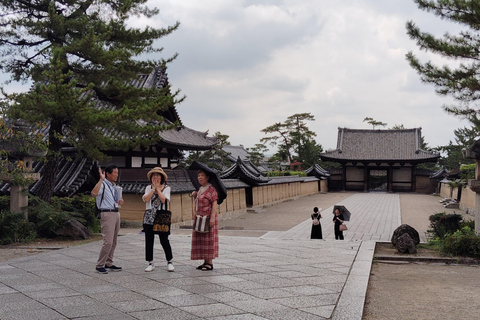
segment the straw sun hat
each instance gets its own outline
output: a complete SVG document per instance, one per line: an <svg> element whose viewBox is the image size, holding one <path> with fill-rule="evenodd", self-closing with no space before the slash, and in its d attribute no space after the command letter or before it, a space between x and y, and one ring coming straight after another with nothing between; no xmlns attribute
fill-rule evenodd
<svg viewBox="0 0 480 320"><path fill-rule="evenodd" d="M157 173L162 175L163 176L165 181L166 181L168 177L166 173L165 173L161 167L154 167L154 168L150 170L147 174L147 178L150 180L153 173Z"/></svg>

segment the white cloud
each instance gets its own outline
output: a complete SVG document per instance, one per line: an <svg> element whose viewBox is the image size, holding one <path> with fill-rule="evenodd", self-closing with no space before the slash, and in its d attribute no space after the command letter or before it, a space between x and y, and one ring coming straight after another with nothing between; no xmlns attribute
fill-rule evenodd
<svg viewBox="0 0 480 320"><path fill-rule="evenodd" d="M159 41L158 45L164 48L163 58L178 52L180 56L168 66L169 79L174 90L179 88L188 98L177 108L183 123L192 128L213 133L219 131L230 136L230 143L251 147L265 136L260 130L295 113L311 112L317 121L309 123L309 128L317 132L317 141L326 149L336 147L338 127L372 128L362 120L367 116L389 124L387 128L400 123L407 127L420 127L430 146L446 145L453 137L453 130L467 124L445 113L440 106L450 103L451 99L437 96L433 86L422 84L418 76L405 59L405 54L411 50L424 61L444 62L443 58L420 51L406 33L405 24L411 19L423 30L441 35L447 31L456 32L460 27L440 20L432 14L421 11L410 0L354 0L332 1L304 0L151 0L146 4L160 8L160 15L148 20L131 19L131 26L167 27L177 21L181 23L179 30Z"/></svg>

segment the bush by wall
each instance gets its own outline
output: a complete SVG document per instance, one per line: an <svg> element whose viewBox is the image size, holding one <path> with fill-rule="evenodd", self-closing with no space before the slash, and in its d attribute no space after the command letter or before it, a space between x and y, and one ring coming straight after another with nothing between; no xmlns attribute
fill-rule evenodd
<svg viewBox="0 0 480 320"><path fill-rule="evenodd" d="M37 236L34 224L25 220L25 215L22 213L12 213L8 211L0 211L0 244L7 245L16 242L28 242L34 240Z"/></svg>
<svg viewBox="0 0 480 320"><path fill-rule="evenodd" d="M60 197L53 197L51 203L47 203L36 197L31 197L29 200L29 220L35 224L38 236L43 237L52 238L56 236L56 230L68 220L73 219L77 220L93 232L99 232L100 228L99 222L94 213L94 204L95 199L92 197L81 195L80 196L68 197L58 198Z"/></svg>
<svg viewBox="0 0 480 320"><path fill-rule="evenodd" d="M463 220L462 216L459 214L448 214L445 212L441 213L437 213L429 217L430 223L430 228L426 231L434 238L444 239L447 234L452 234L461 228L461 224Z"/></svg>
<svg viewBox="0 0 480 320"><path fill-rule="evenodd" d="M296 175L300 177L304 177L308 175L303 171L270 171L272 172L268 172L267 175L269 177L288 176L294 176Z"/></svg>
<svg viewBox="0 0 480 320"><path fill-rule="evenodd" d="M475 220L470 220L464 221L461 215L457 214L447 214L444 212L435 214L429 217L431 223L428 232L431 236L431 243L436 243L440 249L440 252L445 255L460 256L476 258L480 258L480 236L475 233Z"/></svg>
<svg viewBox="0 0 480 320"><path fill-rule="evenodd" d="M480 258L480 236L477 235L476 232L468 227L463 227L462 229L457 231L451 235L447 236L443 241L441 248L441 252L447 255L462 256L477 258Z"/></svg>
<svg viewBox="0 0 480 320"><path fill-rule="evenodd" d="M25 221L25 214L16 214L9 212L9 197L0 197L0 244L9 244L15 242L27 242L33 240L37 237L52 238L56 237L56 231L61 225L70 219L76 219L94 233L100 232L100 225L99 221L94 214L95 198L83 195L66 198L53 197L51 203L47 203L35 197L29 197L28 221Z"/></svg>

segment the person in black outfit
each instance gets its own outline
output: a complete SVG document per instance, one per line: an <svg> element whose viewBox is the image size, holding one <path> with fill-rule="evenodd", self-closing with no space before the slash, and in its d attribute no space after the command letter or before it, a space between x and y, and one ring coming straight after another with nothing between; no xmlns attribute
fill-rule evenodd
<svg viewBox="0 0 480 320"><path fill-rule="evenodd" d="M322 229L321 225L320 220L322 217L319 211L318 207L314 207L313 211L314 211L312 215L311 214L312 222L311 235L311 239L322 239Z"/></svg>
<svg viewBox="0 0 480 320"><path fill-rule="evenodd" d="M343 214L341 214L339 209L335 209L333 220L334 226L335 239L338 240L344 240L343 231L340 231L340 226L344 221L344 219Z"/></svg>

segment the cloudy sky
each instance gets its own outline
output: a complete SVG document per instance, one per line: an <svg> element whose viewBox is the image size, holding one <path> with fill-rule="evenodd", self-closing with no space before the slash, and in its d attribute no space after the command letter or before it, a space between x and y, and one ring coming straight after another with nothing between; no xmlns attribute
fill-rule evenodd
<svg viewBox="0 0 480 320"><path fill-rule="evenodd" d="M167 56L176 52L180 55L168 68L169 78L173 87L182 91L187 98L178 108L179 115L186 126L199 130L227 134L232 145L254 146L264 135L260 130L274 123L283 121L292 114L307 112L313 114L316 120L309 123L309 128L317 133L317 140L325 149L336 148L338 127L368 129L373 128L362 120L367 116L388 124L386 128L402 124L407 128L421 127L427 142L432 147L446 144L453 139L453 130L469 124L445 113L441 107L452 102L447 98L438 96L431 85L422 84L417 74L407 63L405 55L409 50L417 53L424 61L431 60L441 62L440 58L419 51L414 41L406 35L405 23L411 19L424 30L440 35L457 30L455 26L417 8L412 0L346 0L338 1L316 0L152 0L148 3L160 9L160 14L147 23L156 26L168 26L177 21L181 22L180 29L159 42Z"/></svg>
<svg viewBox="0 0 480 320"><path fill-rule="evenodd" d="M308 123L310 129L317 133L316 141L326 149L336 148L338 127L369 129L373 127L362 121L366 116L388 124L386 128L402 124L407 128L422 127L422 133L430 147L445 145L454 137L453 130L469 124L443 112L442 105L452 103L448 98L438 96L431 85L421 84L418 74L406 63L405 54L409 51L415 52L425 61L430 60L443 63L439 57L420 52L415 43L406 36L405 23L411 19L424 30L440 35L448 31L458 31L458 27L421 10L410 0L344 0L340 1L308 0L150 0L149 5L160 9L160 14L149 20L131 20L133 26L167 27L177 21L181 22L180 29L157 43L164 48L164 58L178 52L178 58L168 66L169 80L174 89L180 89L187 99L176 107L185 126L212 134L218 131L229 136L231 144L252 147L265 135L259 131L294 114L308 112L314 115L316 121Z"/></svg>

